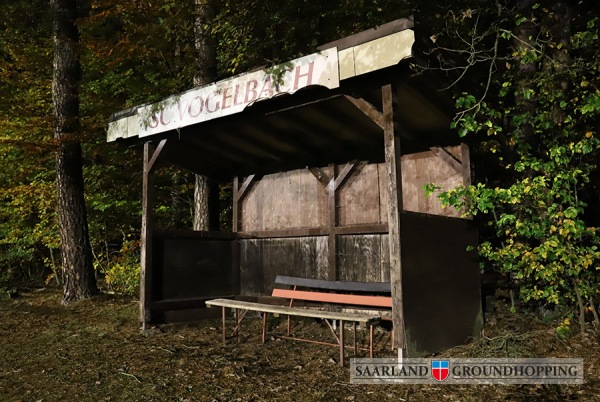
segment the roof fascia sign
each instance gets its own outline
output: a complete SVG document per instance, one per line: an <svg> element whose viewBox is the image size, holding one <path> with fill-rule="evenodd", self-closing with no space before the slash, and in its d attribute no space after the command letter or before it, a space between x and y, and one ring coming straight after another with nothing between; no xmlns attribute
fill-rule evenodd
<svg viewBox="0 0 600 402"><path fill-rule="evenodd" d="M338 88L341 80L394 65L404 58L411 56L414 34L412 30L408 29L403 31L340 51L334 47L269 68L240 75L169 97L160 102L135 108L132 113L110 122L108 126L107 141L113 141L119 138L144 137L172 130L240 112L252 103L286 93L291 94L307 86L317 85L332 89Z"/></svg>
<svg viewBox="0 0 600 402"><path fill-rule="evenodd" d="M291 94L302 88L313 85L319 85L332 89L339 87L338 61L336 48L332 48L287 62L267 69L243 74L184 92L167 98L157 103L138 107L134 114L109 123L108 141L123 137L139 136L144 137L172 130L240 112L247 106L257 101L270 98L285 93Z"/></svg>
<svg viewBox="0 0 600 402"><path fill-rule="evenodd" d="M412 56L412 46L415 40L414 35L414 31L407 29L402 31L351 47L338 51L340 80L342 80L374 71L395 65L405 58Z"/></svg>

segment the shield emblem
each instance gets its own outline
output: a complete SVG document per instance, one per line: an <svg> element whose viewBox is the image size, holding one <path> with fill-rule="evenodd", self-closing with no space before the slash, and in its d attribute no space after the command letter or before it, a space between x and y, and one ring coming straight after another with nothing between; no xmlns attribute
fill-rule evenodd
<svg viewBox="0 0 600 402"><path fill-rule="evenodd" d="M449 360L433 360L431 364L432 374L433 378L437 381L444 381L448 377L449 373Z"/></svg>

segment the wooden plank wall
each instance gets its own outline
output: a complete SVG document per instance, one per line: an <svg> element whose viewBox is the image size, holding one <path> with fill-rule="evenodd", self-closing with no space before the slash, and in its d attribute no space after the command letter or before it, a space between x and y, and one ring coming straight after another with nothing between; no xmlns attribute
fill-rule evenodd
<svg viewBox="0 0 600 402"><path fill-rule="evenodd" d="M317 279L327 279L327 237L323 236L271 239L240 239L240 258L241 294L250 296L269 295L272 291L276 275L299 276Z"/></svg>
<svg viewBox="0 0 600 402"><path fill-rule="evenodd" d="M241 207L240 232L278 230L296 228L317 228L327 226L328 212L327 191L308 170L296 170L266 176L257 182L243 201ZM403 188L403 205L405 211L417 212L443 216L460 217L461 213L451 208L443 208L435 197L426 197L423 187L429 183L433 183L445 189L449 189L463 182L463 174L431 151L402 156ZM387 223L387 194L385 190L385 171L383 164L369 164L357 169L340 189L338 197L338 222L340 226L363 224ZM461 146L447 148L459 161L461 157ZM325 167L321 169L331 177L331 168Z"/></svg>
<svg viewBox="0 0 600 402"><path fill-rule="evenodd" d="M327 191L308 170L295 170L266 176L255 183L241 204L240 232L301 228L323 227L327 225L328 212L327 205ZM329 173L331 169L325 168L323 170Z"/></svg>
<svg viewBox="0 0 600 402"><path fill-rule="evenodd" d="M389 258L388 235L374 234L376 235L351 235L339 236L338 247L338 280L373 282L386 282L390 280L389 273Z"/></svg>
<svg viewBox="0 0 600 402"><path fill-rule="evenodd" d="M387 196L382 198L385 189L381 182L383 171L383 165L379 164L370 164L356 169L339 191L338 206L338 221L341 226L350 225L380 223L387 223Z"/></svg>
<svg viewBox="0 0 600 402"><path fill-rule="evenodd" d="M327 236L313 236L307 237L276 239L241 239L241 294L249 296L269 295L272 290L276 275L297 276L318 279L327 279L328 257ZM389 256L387 235L345 235L339 237L338 252L338 280L374 282L389 281Z"/></svg>
<svg viewBox="0 0 600 402"><path fill-rule="evenodd" d="M459 217L463 213L452 208L442 208L441 204L434 196L430 197L425 197L425 192L423 188L426 184L433 183L441 187L445 190L455 187L463 182L463 175L461 170L456 166L451 165L448 160L437 156L431 151L402 156L402 165L403 207L404 211L418 212L440 216ZM461 146L446 148L458 161L461 161Z"/></svg>
<svg viewBox="0 0 600 402"><path fill-rule="evenodd" d="M327 188L307 168L265 176L255 182L240 204L239 231L259 238L240 239L240 273L241 293L245 295L261 295L270 294L274 280L277 274L313 278L327 279L328 265L328 255L329 205ZM460 217L461 213L450 208L443 209L435 197L425 198L424 185L430 183L449 189L463 182L463 170L461 166L461 146L444 149L439 149L402 156L403 203L405 211L452 217ZM361 225L387 224L387 205L386 176L384 164L359 164L347 180L336 192L337 227L352 228ZM389 281L389 255L387 234L377 233L346 234L337 234L336 275L339 280L368 281ZM293 229L315 229L314 233L298 232L294 238ZM322 167L322 171L330 178L334 175L331 167Z"/></svg>

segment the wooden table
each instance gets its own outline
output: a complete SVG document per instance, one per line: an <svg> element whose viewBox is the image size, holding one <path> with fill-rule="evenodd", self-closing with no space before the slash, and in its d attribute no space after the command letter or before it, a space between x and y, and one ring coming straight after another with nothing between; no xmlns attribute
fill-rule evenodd
<svg viewBox="0 0 600 402"><path fill-rule="evenodd" d="M355 355L357 350L356 341L356 324L362 324L369 327L369 347L370 357L373 357L373 325L379 322L381 317L367 314L317 310L308 308L284 306L250 302L231 299L213 299L205 302L208 307L217 306L222 308L222 329L223 343L226 344L226 318L225 309L228 308L234 309L236 313L236 324L235 331L239 335L239 330L240 324L246 312L251 311L261 312L263 316L262 331L262 341L265 342L266 338L266 314L270 313L276 316L281 315L323 319L329 321L340 321L339 330L339 337L336 344L314 341L300 338L284 337L291 339L322 344L327 344L339 346L340 352L340 365L344 366L344 322L352 322L354 326L354 343Z"/></svg>

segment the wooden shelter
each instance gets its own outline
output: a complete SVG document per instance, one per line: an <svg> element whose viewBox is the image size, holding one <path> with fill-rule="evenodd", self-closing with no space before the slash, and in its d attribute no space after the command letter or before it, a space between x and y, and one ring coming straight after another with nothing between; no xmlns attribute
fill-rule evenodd
<svg viewBox="0 0 600 402"><path fill-rule="evenodd" d="M326 45L316 53L267 69L248 73L179 94L152 105L144 105L114 114L109 124L108 140L144 143L144 162L141 291L141 320L143 324L180 319L200 312L205 300L222 296L264 297L270 294L276 275L373 282L391 281L395 343L411 356L427 354L464 342L482 329L479 271L476 255L466 248L477 243L477 233L471 221L459 218L459 212L442 209L434 198L425 198L423 184L434 183L447 189L459 183L469 184L471 178L468 147L458 143L448 131L453 104L439 93L432 77L413 74L408 66L413 59L413 20L404 18ZM233 232L165 231L153 226L153 171L160 160L220 181L233 180Z"/></svg>

